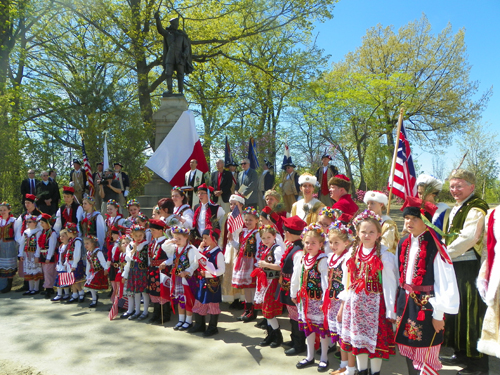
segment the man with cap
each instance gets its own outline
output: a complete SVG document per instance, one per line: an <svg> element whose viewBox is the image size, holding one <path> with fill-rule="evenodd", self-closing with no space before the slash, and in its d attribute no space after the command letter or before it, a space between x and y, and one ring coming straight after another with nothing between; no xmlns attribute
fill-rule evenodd
<svg viewBox="0 0 500 375"><path fill-rule="evenodd" d="M330 196L335 202L332 207L332 208L340 210L343 213L351 217L354 216L359 209L358 205L353 201L351 196L349 193L351 187L351 183L350 179L346 176L342 174L338 174L330 179L328 183L329 185Z"/></svg>
<svg viewBox="0 0 500 375"><path fill-rule="evenodd" d="M190 162L190 169L185 175L185 186L188 186L188 188L183 188L184 191L187 192L188 199L188 203L193 209L199 203L198 198L196 194L198 187L199 186L205 183L205 178L203 172L197 168L198 163L196 159L192 159Z"/></svg>
<svg viewBox="0 0 500 375"><path fill-rule="evenodd" d="M292 163L291 156L288 161L282 166L286 173L281 184L283 195L283 200L285 205L285 209L287 212L291 212L293 204L297 201L300 188L299 181L299 176L295 171L296 165Z"/></svg>
<svg viewBox="0 0 500 375"><path fill-rule="evenodd" d="M331 207L334 202L333 201L330 196L329 189L328 181L334 176L338 175L338 169L334 166L328 163L333 159L330 155L326 153L322 156L322 166L317 170L315 175L317 179L319 187L318 198L320 201L324 203L327 207Z"/></svg>
<svg viewBox="0 0 500 375"><path fill-rule="evenodd" d="M229 199L231 195L232 179L232 173L224 169L224 161L220 158L216 163L217 171L211 173L211 185L214 189L213 198L213 202L219 205L223 208L225 212L229 212Z"/></svg>
<svg viewBox="0 0 500 375"><path fill-rule="evenodd" d="M23 205L27 194L37 195L36 194L36 186L39 181L35 177L35 172L33 169L29 169L28 172L28 178L23 180L21 183L21 187L20 188L22 197L22 201Z"/></svg>
<svg viewBox="0 0 500 375"><path fill-rule="evenodd" d="M283 344L291 347L284 352L288 356L297 355L306 351L306 340L304 332L299 329L298 318L298 312L296 304L290 299L290 283L294 268L294 264L298 263L303 254L303 246L301 234L307 223L297 216L283 219L283 226L285 238L286 250L282 257L281 266L280 289L280 300L286 307L288 311L291 327L291 341Z"/></svg>
<svg viewBox="0 0 500 375"><path fill-rule="evenodd" d="M457 283L452 263L444 246L438 239L433 229L428 226L437 207L431 203L415 197L407 197L402 209L406 227L409 234L399 242L397 252L399 276L399 285L396 297L396 303L397 323L395 340L401 354L407 358L407 364L409 375L418 375L422 369L424 362L436 372L440 370L442 366L439 360L439 351L443 341L445 324L444 313L451 314L457 314L459 307L459 296Z"/></svg>
<svg viewBox="0 0 500 375"><path fill-rule="evenodd" d="M103 162L100 162L96 163L96 171L92 175L95 186L94 192L95 208L96 206L99 210L101 209L102 199L99 192L99 188L96 181L98 180L102 180L103 178Z"/></svg>
<svg viewBox="0 0 500 375"><path fill-rule="evenodd" d="M122 167L123 167L121 163L115 161L114 166L114 180L118 181L120 188L119 199L118 201L120 205L120 213L124 214L123 213L124 208L126 205L126 199L129 193L130 185L129 178L126 173L121 171Z"/></svg>
<svg viewBox="0 0 500 375"><path fill-rule="evenodd" d="M487 203L475 194L475 176L472 172L462 169L458 169L453 171L450 177L450 192L456 202L454 207L445 211L443 222L444 239L456 273L460 295L460 307L458 315L447 316L444 345L453 348L456 353L450 358L442 357L443 364L459 365L467 367L459 372L460 375L473 375L488 374L489 369L488 356L478 352L477 343L480 337L482 323L486 310L486 306L480 296L476 286L476 279L480 270L485 224L485 217L489 207Z"/></svg>
<svg viewBox="0 0 500 375"><path fill-rule="evenodd" d="M197 239L201 240L203 231L208 227L221 230L222 225L222 220L224 217L225 212L219 205L213 204L210 200L210 195L214 188L209 187L205 184L203 184L198 187L197 195L199 199L199 204L196 205L194 210L193 227Z"/></svg>
<svg viewBox="0 0 500 375"><path fill-rule="evenodd" d="M38 181L36 194L38 201L38 206L41 212L49 214L54 215L58 209L57 202L60 195L57 185L53 182L49 180L49 175L48 171L43 171L41 174L42 181Z"/></svg>
<svg viewBox="0 0 500 375"><path fill-rule="evenodd" d="M264 159L265 163L263 167L263 171L259 179L258 184L259 190L258 201L258 205L261 210L266 206L265 199L265 192L273 188L274 183L275 179L274 172L274 168L272 164L268 160Z"/></svg>
<svg viewBox="0 0 500 375"><path fill-rule="evenodd" d="M74 169L70 173L69 185L74 188L74 195L78 201L78 204L82 202L84 192L86 191L87 184L87 180L85 171L81 167L81 162L77 159L73 159L73 165Z"/></svg>
<svg viewBox="0 0 500 375"><path fill-rule="evenodd" d="M238 176L238 180L237 189L239 193L246 197L246 207L251 206L255 208L258 204L258 176L256 171L250 167L250 160L247 158L241 160L240 165L242 169Z"/></svg>
<svg viewBox="0 0 500 375"><path fill-rule="evenodd" d="M76 224L78 229L80 228L79 224L82 219L84 214L83 209L74 199L75 195L75 191L74 187L68 186L63 186L63 199L64 203L58 210L56 214L56 222L54 226L54 229L58 234L64 227L65 229L68 222Z"/></svg>
<svg viewBox="0 0 500 375"><path fill-rule="evenodd" d="M148 321L154 324L158 324L170 321L170 291L161 293L162 288L167 288L162 286L160 272L168 276L168 270L160 270L159 266L169 258L173 257L173 251L175 251L175 247L166 243L166 239L164 232L166 224L163 220L152 219L148 221L152 236L152 240L149 245L148 252L149 259L148 286L150 298L154 308L153 317Z"/></svg>
<svg viewBox="0 0 500 375"><path fill-rule="evenodd" d="M98 192L102 202L100 208L102 213L106 212L106 205L109 200L114 200L117 202L119 202L120 197L123 198L122 190L122 186L119 181L115 177L114 173L112 169L108 168L104 173L103 179L95 180L99 190ZM122 209L121 203L119 208Z"/></svg>

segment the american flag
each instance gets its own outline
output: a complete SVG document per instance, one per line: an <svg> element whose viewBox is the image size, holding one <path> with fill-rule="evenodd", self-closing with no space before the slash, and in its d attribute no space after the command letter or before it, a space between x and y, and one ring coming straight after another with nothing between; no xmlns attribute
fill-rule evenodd
<svg viewBox="0 0 500 375"><path fill-rule="evenodd" d="M228 232L233 233L239 229L243 228L244 222L242 216L238 207L239 206L235 206L235 207L229 216L227 220L228 224Z"/></svg>
<svg viewBox="0 0 500 375"><path fill-rule="evenodd" d="M86 152L83 137L82 139L82 143L83 165L84 170L86 174L89 190L89 194L90 196L94 196L94 184L92 176L91 166L90 166Z"/></svg>
<svg viewBox="0 0 500 375"><path fill-rule="evenodd" d="M390 190L392 184L392 193L397 196L405 200L407 196L417 197L416 175L407 134L402 122L401 126L401 130L398 138L397 155L393 181L389 178L388 187Z"/></svg>

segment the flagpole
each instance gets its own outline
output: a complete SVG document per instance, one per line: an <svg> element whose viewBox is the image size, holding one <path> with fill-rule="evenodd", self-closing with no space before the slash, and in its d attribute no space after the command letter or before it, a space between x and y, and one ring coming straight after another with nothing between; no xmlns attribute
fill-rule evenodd
<svg viewBox="0 0 500 375"><path fill-rule="evenodd" d="M396 135L397 139L395 143L395 147L393 155L391 170L390 179L390 184L388 200L387 213L388 216L390 213L390 209L391 203L392 193L394 178L395 168L396 164L397 154L399 146L399 137L401 129L404 110L404 108L401 108L398 120L398 125Z"/></svg>

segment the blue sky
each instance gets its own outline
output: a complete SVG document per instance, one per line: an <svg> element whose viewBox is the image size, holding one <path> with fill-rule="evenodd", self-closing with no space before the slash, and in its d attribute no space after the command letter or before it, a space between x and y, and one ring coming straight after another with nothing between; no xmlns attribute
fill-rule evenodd
<svg viewBox="0 0 500 375"><path fill-rule="evenodd" d="M368 29L379 24L386 26L393 25L396 30L410 22L421 18L423 12L432 26L432 32L437 34L450 23L455 34L460 28L465 28L465 39L471 67L471 79L479 82L479 93L483 93L493 85L493 94L483 115L482 123L490 125L488 131L496 133L500 132L500 93L500 72L498 67L500 59L500 0L479 0L471 1L457 0L453 1L447 0L340 0L333 12L334 18L316 27L318 45L325 50L326 54L331 55L331 62L341 60L348 52L353 51L361 45L363 37ZM422 171L432 173L432 155L413 146L414 155L417 159ZM445 170L451 170L462 156L458 149L452 147L446 150L446 155L443 159L446 163Z"/></svg>

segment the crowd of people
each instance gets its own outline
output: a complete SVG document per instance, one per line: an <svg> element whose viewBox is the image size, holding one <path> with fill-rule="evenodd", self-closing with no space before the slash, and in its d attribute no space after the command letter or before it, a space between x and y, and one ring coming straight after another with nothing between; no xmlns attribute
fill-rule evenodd
<svg viewBox="0 0 500 375"><path fill-rule="evenodd" d="M417 179L419 197L408 197L403 205L404 227L398 229L395 221L384 214L389 198L380 191L368 191L363 199L368 208L362 211L350 196L351 180L329 165L330 157L324 154L323 163L315 175L307 173L298 176L290 159L281 186L283 196L276 191L272 165L268 164L260 176L250 166L248 158L241 161L241 172L236 172L236 163L226 166L222 160L216 161L217 170L208 178L197 170L197 160L191 160L191 170L185 174L185 186L172 188L171 197L159 200L150 219L142 214L140 203L135 199L120 203L128 194L128 179L120 175L121 165L117 163L114 171L98 171L99 195L94 197L85 194L85 183L78 159L71 177L72 184L62 188L63 205L58 206L58 188L47 172L41 172L42 181L36 181L32 172L22 187L25 212L15 219L8 202L0 203L0 276L9 282L2 294L11 292L14 274L25 280L25 295L43 294L53 302L84 303L86 290L91 294L90 309L99 304L99 293L111 289L110 319L147 320L154 325L171 321L173 311L179 320L172 329L211 336L217 334L221 302L230 303L230 308L244 307L238 321L247 322L263 317L255 326L267 331L259 345L274 348L285 346L287 356L306 354L295 366L300 369L315 366L320 373L331 369L328 354L336 347L341 366L330 374L380 374L382 362L398 352L407 359L408 374L418 374L425 366L439 372L443 363L461 366L460 375L488 374L488 355L499 356L499 310L500 264L495 258L500 230L495 222L496 210L490 211L487 204L475 194L475 176L466 170L455 170L450 178L450 192L457 202L453 208L435 202L443 184L433 176L423 175ZM290 341L285 342L277 317L287 313L291 325ZM453 348L454 356L440 356L441 345ZM314 359L319 347L319 363Z"/></svg>

